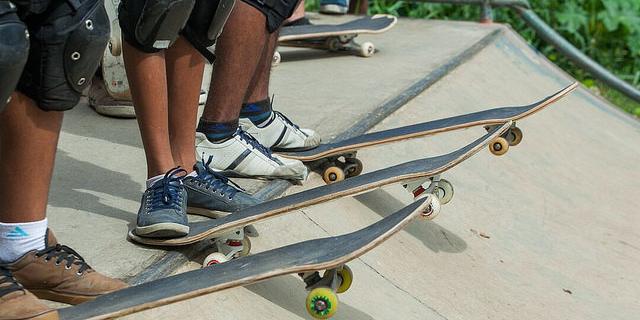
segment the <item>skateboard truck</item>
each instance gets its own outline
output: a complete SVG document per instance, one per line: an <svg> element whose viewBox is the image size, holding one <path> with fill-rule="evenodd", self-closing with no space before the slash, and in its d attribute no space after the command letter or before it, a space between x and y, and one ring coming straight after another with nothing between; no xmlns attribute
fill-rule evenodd
<svg viewBox="0 0 640 320"><path fill-rule="evenodd" d="M203 267L207 267L213 265L226 262L232 259L249 255L251 248L251 243L248 237L244 233L244 228L219 237L211 239L213 247L215 247L217 251L208 255L203 262Z"/></svg>
<svg viewBox="0 0 640 320"><path fill-rule="evenodd" d="M375 46L370 42L365 42L361 44L357 43L355 39L358 35L341 35L341 36L326 38L326 44L330 51L349 51L354 53L359 56L364 57L368 57L372 56L375 52Z"/></svg>
<svg viewBox="0 0 640 320"><path fill-rule="evenodd" d="M325 183L329 184L360 175L363 169L363 165L361 161L356 158L357 151L346 153L326 158L324 158L310 164L313 170L321 174Z"/></svg>
<svg viewBox="0 0 640 320"><path fill-rule="evenodd" d="M440 213L441 205L449 203L453 197L454 193L453 185L448 180L440 178L440 174L426 179L419 179L403 183L403 187L413 194L415 200L427 195L432 194L436 196L432 201L432 202L423 215L425 219L432 220Z"/></svg>

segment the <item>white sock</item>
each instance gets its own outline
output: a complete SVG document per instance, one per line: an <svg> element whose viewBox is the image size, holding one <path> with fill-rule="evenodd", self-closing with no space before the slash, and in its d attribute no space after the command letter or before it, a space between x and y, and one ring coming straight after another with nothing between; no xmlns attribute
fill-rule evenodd
<svg viewBox="0 0 640 320"><path fill-rule="evenodd" d="M192 172L186 175L185 177L195 177L197 176L197 172L196 171L192 171Z"/></svg>
<svg viewBox="0 0 640 320"><path fill-rule="evenodd" d="M20 223L0 223L0 263L10 263L17 260L29 251L36 250L41 250L45 248L45 238L48 224L46 219L34 222Z"/></svg>
<svg viewBox="0 0 640 320"><path fill-rule="evenodd" d="M161 174L150 178L147 180L146 181L146 185L147 189L149 188L158 181L162 179L164 176L164 174Z"/></svg>

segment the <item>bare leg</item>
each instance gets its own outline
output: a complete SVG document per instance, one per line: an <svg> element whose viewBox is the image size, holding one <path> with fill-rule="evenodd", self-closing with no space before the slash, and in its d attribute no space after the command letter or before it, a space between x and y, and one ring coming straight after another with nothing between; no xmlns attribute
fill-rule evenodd
<svg viewBox="0 0 640 320"><path fill-rule="evenodd" d="M267 99L269 98L269 84L271 65L277 44L278 34L278 30L269 35L268 42L249 87L247 94L243 102L255 102Z"/></svg>
<svg viewBox="0 0 640 320"><path fill-rule="evenodd" d="M206 106L202 117L207 121L228 122L235 121L239 118L240 109L251 81L261 60L263 60L263 52L269 35L265 27L265 16L259 11L242 1L238 1L235 6L216 45L216 61Z"/></svg>
<svg viewBox="0 0 640 320"><path fill-rule="evenodd" d="M44 220L55 157L56 149L63 118L63 112L45 112L38 108L34 101L22 94L15 92L11 101L4 112L0 114L0 170L0 221L7 223L30 222Z"/></svg>
<svg viewBox="0 0 640 320"><path fill-rule="evenodd" d="M128 78L147 161L148 178L167 172L174 167L174 162L169 141L167 84L164 52L150 54L142 52L125 42L123 46L124 59Z"/></svg>
<svg viewBox="0 0 640 320"><path fill-rule="evenodd" d="M168 95L169 138L174 165L183 167L187 172L191 170L196 161L195 154L195 138L194 134L196 126L198 103L202 77L204 69L204 59L192 45L181 36L172 47L166 51L167 77L169 86Z"/></svg>

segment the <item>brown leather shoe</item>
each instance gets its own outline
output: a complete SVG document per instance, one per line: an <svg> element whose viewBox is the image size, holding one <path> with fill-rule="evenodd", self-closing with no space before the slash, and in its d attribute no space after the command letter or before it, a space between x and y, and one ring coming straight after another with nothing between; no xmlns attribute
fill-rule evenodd
<svg viewBox="0 0 640 320"><path fill-rule="evenodd" d="M93 270L78 253L66 246L58 244L52 232L48 229L45 249L38 251L30 251L14 263L3 265L7 269L11 270L15 278L26 288L39 298L71 304L77 304L94 299L101 295L121 289L127 286L124 282L107 277Z"/></svg>
<svg viewBox="0 0 640 320"><path fill-rule="evenodd" d="M27 319L50 320L57 320L58 316L57 311L48 307L34 295L26 290L18 283L9 270L0 267L0 320L20 320Z"/></svg>

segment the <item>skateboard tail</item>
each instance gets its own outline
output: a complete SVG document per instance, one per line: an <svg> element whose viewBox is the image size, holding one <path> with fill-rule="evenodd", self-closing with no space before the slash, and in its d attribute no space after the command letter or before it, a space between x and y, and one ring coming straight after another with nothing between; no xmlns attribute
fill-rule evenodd
<svg viewBox="0 0 640 320"><path fill-rule="evenodd" d="M170 304L229 288L246 285L282 275L335 268L359 257L377 246L402 229L425 210L431 201L431 196L416 201L371 225L357 231L344 235L306 241L230 261L216 266L187 272L125 289L99 297L95 300L59 310L60 320L82 319L108 319L127 315L145 310Z"/></svg>

